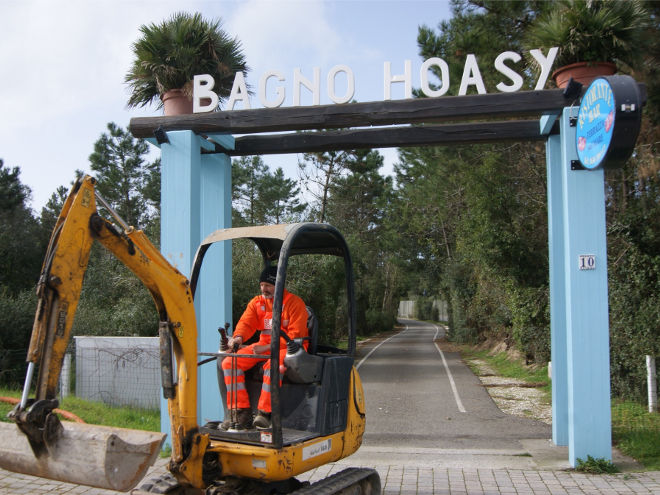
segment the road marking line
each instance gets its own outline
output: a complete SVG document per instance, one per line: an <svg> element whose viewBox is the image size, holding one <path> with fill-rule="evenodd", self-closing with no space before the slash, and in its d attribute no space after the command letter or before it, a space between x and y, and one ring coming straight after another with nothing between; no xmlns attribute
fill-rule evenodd
<svg viewBox="0 0 660 495"><path fill-rule="evenodd" d="M436 348L440 354L449 379L450 383L456 402L458 408L460 412L465 413L466 411L463 405L459 395L452 375L449 368L443 352L435 341L439 332L439 328L434 324L433 325L436 329L436 333L433 339Z"/></svg>
<svg viewBox="0 0 660 495"><path fill-rule="evenodd" d="M467 412L459 396L453 377L449 368L443 352L442 351L435 341L438 335L439 329L436 325L432 324L436 331L433 341L436 348L440 354L446 371L447 373L459 412L463 413ZM400 335L408 330L410 328L406 325L403 331L391 336L374 347L356 366L356 370L370 357L372 353L376 351L379 347L387 342L394 337Z"/></svg>
<svg viewBox="0 0 660 495"><path fill-rule="evenodd" d="M377 350L380 346L387 342L394 337L399 335L403 333L408 330L408 326L406 325L403 331L391 336L373 348L356 366L356 370L360 368L360 367L366 359L370 357L373 352Z"/></svg>

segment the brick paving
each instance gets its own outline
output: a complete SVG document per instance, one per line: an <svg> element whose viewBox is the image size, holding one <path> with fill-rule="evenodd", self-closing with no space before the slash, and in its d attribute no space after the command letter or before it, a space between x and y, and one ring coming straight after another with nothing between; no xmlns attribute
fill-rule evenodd
<svg viewBox="0 0 660 495"><path fill-rule="evenodd" d="M660 494L660 471L632 472L610 475L592 475L566 470L552 471L546 470L496 469L471 468L467 469L378 465L373 467L379 472L384 495L505 495L512 494L539 495L600 494L607 495ZM122 492L93 488L47 480L0 470L0 495L43 494L92 495L115 495ZM300 480L314 482L346 468L342 463L331 463L299 476ZM165 471L166 460L160 459L147 476L157 475Z"/></svg>
<svg viewBox="0 0 660 495"><path fill-rule="evenodd" d="M384 495L423 495L466 494L473 495L528 494L532 495L595 494L660 494L660 471L627 473L611 475L592 475L570 471L551 471L488 469L425 468L389 466L372 466L379 472ZM314 482L344 468L344 465L328 465L317 469L299 478Z"/></svg>

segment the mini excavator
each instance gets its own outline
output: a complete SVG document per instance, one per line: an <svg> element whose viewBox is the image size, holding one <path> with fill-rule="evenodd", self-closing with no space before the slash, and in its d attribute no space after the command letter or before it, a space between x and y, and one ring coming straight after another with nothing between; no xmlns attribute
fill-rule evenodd
<svg viewBox="0 0 660 495"><path fill-rule="evenodd" d="M87 175L75 181L52 233L37 287L38 302L27 358L27 374L21 400L9 415L13 422L0 422L0 467L14 472L141 495L163 493L182 495L351 493L380 494L379 474L371 468L348 468L312 484L300 481L295 477L317 467L347 457L360 447L365 426L365 402L361 381L354 363L356 324L352 264L347 244L338 230L327 224L309 223L221 229L206 237L196 253L190 280L173 267L141 231L127 225L95 191L95 179ZM58 406L57 385L94 239L99 242L135 274L151 293L158 313L162 387L169 408L171 452L167 475L144 481L145 473L158 457L166 435L159 433L61 421L54 409ZM250 238L260 250L265 266L277 261L277 279L274 300L271 348L272 427L265 430L221 430L216 420L200 426L197 419L198 365L216 363L233 354L232 349L206 350L197 349L198 333L194 304L195 290L205 253L214 243ZM348 313L348 349L339 349L319 342L314 319L309 313L310 344L288 342L281 385L278 364L282 300L289 256L308 254L336 255L344 259ZM258 392L260 379L257 372L245 381L252 395ZM219 389L227 415L224 380L219 379ZM99 214L96 202L108 212L114 223Z"/></svg>

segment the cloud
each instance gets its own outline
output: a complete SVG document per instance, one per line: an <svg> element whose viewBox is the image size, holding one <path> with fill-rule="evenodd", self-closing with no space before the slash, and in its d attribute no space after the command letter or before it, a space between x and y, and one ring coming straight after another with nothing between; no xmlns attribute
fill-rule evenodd
<svg viewBox="0 0 660 495"><path fill-rule="evenodd" d="M84 1L65 1L28 0L19 2L0 0L2 11L0 21L3 43L0 47L0 63L5 75L1 84L8 97L0 99L0 154L6 166L21 166L21 180L32 188L37 209L41 207L58 185L67 184L74 178L74 169L89 169L87 158L95 142L106 129L106 124L112 120L125 127L132 116L155 113L155 108L126 111L127 92L123 80L132 59L131 45L139 35L139 26L144 23L159 22L177 9L177 2L142 2L96 0Z"/></svg>
<svg viewBox="0 0 660 495"><path fill-rule="evenodd" d="M133 117L159 114L155 106L127 110L128 95L124 77L132 61L131 45L139 36L141 24L160 23L177 11L200 12L207 18L222 18L224 29L242 42L247 61L252 69L247 81L256 89L261 74L267 70L278 70L286 77L287 105L291 105L293 69L299 67L305 77L312 78L314 67L321 67L321 103L328 103L326 77L330 69L337 64L346 64L354 71L357 101L378 101L383 95L383 62L391 59L394 73L401 73L404 59L416 58L415 29L421 19L433 25L448 7L441 2L398 1L246 0L204 0L183 2L172 0L0 0L0 34L0 66L4 72L0 84L6 95L0 101L0 155L6 166L21 168L21 181L33 189L35 207L40 208L58 185L69 184L76 169L89 169L88 156L109 121L125 127ZM308 91L303 89L303 104L310 104ZM401 98L402 89L397 87L392 95ZM259 106L258 98L252 98L253 108Z"/></svg>
<svg viewBox="0 0 660 495"><path fill-rule="evenodd" d="M332 63L332 55L337 52L341 38L328 22L327 3L315 0L303 1L288 1L276 2L263 0L242 1L227 22L227 28L238 36L242 43L249 63L256 70L263 71L269 69L282 70L290 65L291 59L304 61L308 64L323 64Z"/></svg>

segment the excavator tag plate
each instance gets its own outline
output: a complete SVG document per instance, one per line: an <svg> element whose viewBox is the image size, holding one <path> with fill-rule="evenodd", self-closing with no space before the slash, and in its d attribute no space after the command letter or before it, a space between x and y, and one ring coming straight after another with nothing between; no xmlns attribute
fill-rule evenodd
<svg viewBox="0 0 660 495"><path fill-rule="evenodd" d="M144 476L149 468L157 459L165 434L145 431L66 422L62 422L63 430L54 444L48 445L48 452L36 458L26 437L14 423L0 422L0 468L14 472L66 482L120 491L127 491L135 486Z"/></svg>

